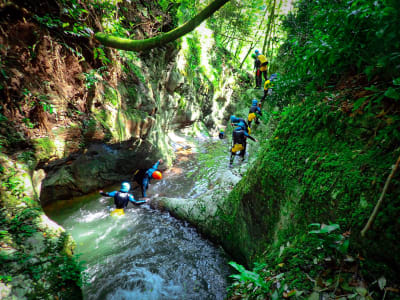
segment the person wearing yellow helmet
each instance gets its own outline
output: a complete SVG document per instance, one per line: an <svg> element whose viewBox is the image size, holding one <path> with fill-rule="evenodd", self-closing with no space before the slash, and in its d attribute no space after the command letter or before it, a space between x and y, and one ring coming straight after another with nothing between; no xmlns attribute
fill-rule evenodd
<svg viewBox="0 0 400 300"><path fill-rule="evenodd" d="M142 197L147 197L146 195L146 191L148 188L151 179L158 179L158 180L162 179L162 174L158 169L159 164L163 162L160 158L152 167L146 170L146 169L138 169L134 175L134 181L137 182L140 187L141 187Z"/></svg>

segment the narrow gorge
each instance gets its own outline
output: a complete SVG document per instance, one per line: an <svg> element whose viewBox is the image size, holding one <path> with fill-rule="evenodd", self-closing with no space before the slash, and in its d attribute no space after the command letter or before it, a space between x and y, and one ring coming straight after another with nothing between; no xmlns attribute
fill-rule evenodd
<svg viewBox="0 0 400 300"><path fill-rule="evenodd" d="M399 229L400 81L399 29L400 4L395 1L317 1L307 0L229 1L53 0L39 1L14 0L0 2L0 299L400 299ZM109 216L115 201L98 191L119 191L122 182L130 182L135 199L145 199L146 205L129 204L120 218ZM233 127L232 115L248 121L249 109L255 102L260 108L256 121L242 129L247 146L243 160L238 156L230 163L237 125ZM159 160L162 180L152 179L146 199L133 180L138 170L146 170ZM268 60L267 67L259 67L261 56Z"/></svg>

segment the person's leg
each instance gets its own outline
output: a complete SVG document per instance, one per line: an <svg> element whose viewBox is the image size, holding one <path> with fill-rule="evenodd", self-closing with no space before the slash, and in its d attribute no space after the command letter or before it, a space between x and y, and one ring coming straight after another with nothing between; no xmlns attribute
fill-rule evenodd
<svg viewBox="0 0 400 300"><path fill-rule="evenodd" d="M259 88L261 87L262 79L262 75L260 70L257 70L256 77L256 87Z"/></svg>
<svg viewBox="0 0 400 300"><path fill-rule="evenodd" d="M267 71L262 71L264 78L265 81L268 80L267 77Z"/></svg>
<svg viewBox="0 0 400 300"><path fill-rule="evenodd" d="M268 93L268 92L269 91L264 89L264 93L262 98L261 101L262 102L265 100Z"/></svg>
<svg viewBox="0 0 400 300"><path fill-rule="evenodd" d="M143 179L142 186L141 184L142 196L145 197L146 197L146 191L148 187L149 179L146 175Z"/></svg>
<svg viewBox="0 0 400 300"><path fill-rule="evenodd" d="M240 156L242 161L244 161L245 157L246 147L246 142L243 142L242 147L243 145L243 150L240 151Z"/></svg>
<svg viewBox="0 0 400 300"><path fill-rule="evenodd" d="M233 152L231 152L230 161L229 165L231 166L233 164L234 156Z"/></svg>
<svg viewBox="0 0 400 300"><path fill-rule="evenodd" d="M230 163L228 164L231 166L234 160L234 158L236 154L237 153L232 151L235 144L234 144L231 149Z"/></svg>

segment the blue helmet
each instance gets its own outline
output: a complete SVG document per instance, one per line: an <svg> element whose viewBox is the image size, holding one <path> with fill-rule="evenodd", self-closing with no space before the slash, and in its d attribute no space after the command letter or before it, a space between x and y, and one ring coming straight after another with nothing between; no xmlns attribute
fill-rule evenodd
<svg viewBox="0 0 400 300"><path fill-rule="evenodd" d="M259 55L260 54L259 50L256 49L255 52L256 55Z"/></svg>
<svg viewBox="0 0 400 300"><path fill-rule="evenodd" d="M253 99L252 101L252 105L255 106L257 106L258 102L256 99Z"/></svg>
<svg viewBox="0 0 400 300"><path fill-rule="evenodd" d="M124 182L121 184L121 188L120 191L123 192L129 192L130 188L130 184L128 182Z"/></svg>
<svg viewBox="0 0 400 300"><path fill-rule="evenodd" d="M233 115L230 117L231 122L235 122L237 118Z"/></svg>

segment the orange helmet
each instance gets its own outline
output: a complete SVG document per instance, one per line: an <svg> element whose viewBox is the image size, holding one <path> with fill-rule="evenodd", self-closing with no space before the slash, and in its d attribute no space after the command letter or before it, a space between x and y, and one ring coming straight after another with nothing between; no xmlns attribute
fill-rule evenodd
<svg viewBox="0 0 400 300"><path fill-rule="evenodd" d="M157 179L162 179L162 173L159 171L154 171L152 175L152 178Z"/></svg>

